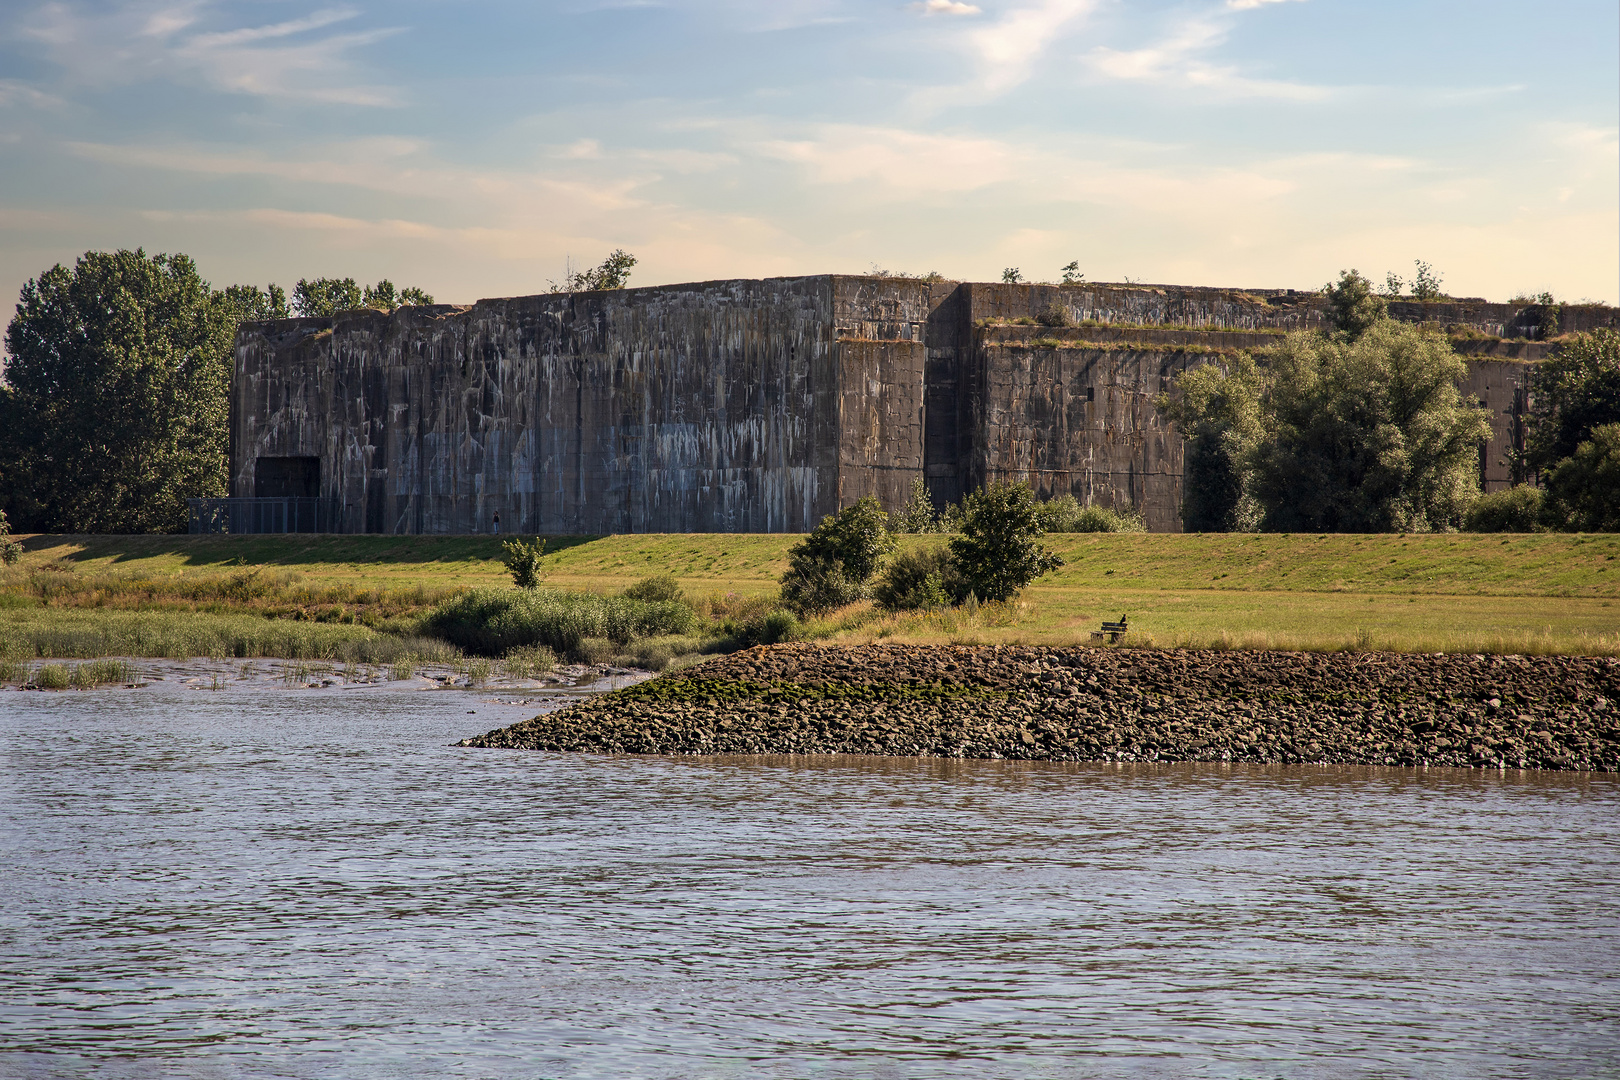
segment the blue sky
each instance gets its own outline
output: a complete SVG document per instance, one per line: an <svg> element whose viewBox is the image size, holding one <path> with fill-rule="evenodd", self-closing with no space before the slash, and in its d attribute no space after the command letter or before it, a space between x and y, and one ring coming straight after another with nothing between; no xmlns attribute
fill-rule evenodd
<svg viewBox="0 0 1620 1080"><path fill-rule="evenodd" d="M984 281L1015 265L1030 279L1052 279L1072 259L1091 280L1312 288L1352 265L1378 280L1430 261L1450 293L1497 298L1549 289L1564 299L1620 300L1620 15L1613 0L1391 3L1339 0L899 0L641 0L550 2L275 0L9 0L0 10L0 288L9 299L27 278L93 247L188 252L216 285L330 275L420 284L445 302L530 293L621 246L640 257L632 284L885 268Z"/></svg>

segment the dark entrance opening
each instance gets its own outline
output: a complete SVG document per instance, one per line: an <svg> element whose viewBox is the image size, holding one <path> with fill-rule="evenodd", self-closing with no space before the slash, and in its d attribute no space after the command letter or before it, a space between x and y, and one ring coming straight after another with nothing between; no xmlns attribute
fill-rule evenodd
<svg viewBox="0 0 1620 1080"><path fill-rule="evenodd" d="M320 492L320 458L312 456L306 457L259 457L256 462L254 494L256 498L317 498Z"/></svg>

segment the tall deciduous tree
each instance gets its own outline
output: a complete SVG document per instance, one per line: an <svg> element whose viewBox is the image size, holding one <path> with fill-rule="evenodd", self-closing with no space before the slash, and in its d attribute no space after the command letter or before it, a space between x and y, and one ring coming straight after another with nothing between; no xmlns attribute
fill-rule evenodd
<svg viewBox="0 0 1620 1080"><path fill-rule="evenodd" d="M223 299L236 310L239 321L258 321L288 318L290 314L285 290L272 283L264 290L252 285L232 285L223 290Z"/></svg>
<svg viewBox="0 0 1620 1080"><path fill-rule="evenodd" d="M1553 357L1530 369L1531 410L1524 465L1532 472L1546 472L1574 454L1581 443L1590 440L1592 432L1601 425L1620 423L1620 332L1602 328L1562 342Z"/></svg>
<svg viewBox="0 0 1620 1080"><path fill-rule="evenodd" d="M225 494L228 443L227 416L232 343L244 298L212 292L189 257L122 250L87 253L70 269L59 264L25 285L5 338L9 359L0 388L0 491L16 525L27 531L137 532L182 530L186 523L185 497Z"/></svg>
<svg viewBox="0 0 1620 1080"><path fill-rule="evenodd" d="M1262 507L1264 528L1271 531L1424 531L1457 528L1478 491L1477 446L1491 434L1484 410L1464 402L1457 387L1466 366L1440 334L1386 319L1377 321L1358 336L1294 333L1265 357L1269 385L1260 405L1264 432L1248 455L1249 489Z"/></svg>
<svg viewBox="0 0 1620 1080"><path fill-rule="evenodd" d="M1281 345L1232 362L1224 372L1212 366L1190 370L1178 378L1179 397L1161 396L1159 404L1187 441L1183 519L1188 530L1261 528L1278 531L1426 531L1458 528L1479 491L1476 452L1491 431L1484 411L1464 401L1457 387L1466 365L1440 334L1388 319L1386 302L1358 272L1347 269L1325 292L1332 331L1290 333Z"/></svg>
<svg viewBox="0 0 1620 1080"><path fill-rule="evenodd" d="M382 279L374 285L361 287L353 278L299 279L294 291L292 305L299 316L330 316L342 311L368 308L388 312L402 306L429 305L434 302L433 297L422 289L412 286L398 288L387 278Z"/></svg>
<svg viewBox="0 0 1620 1080"><path fill-rule="evenodd" d="M1266 378L1250 355L1241 354L1221 366L1207 364L1185 371L1176 379L1180 396L1162 395L1157 404L1185 438L1182 513L1183 527L1190 532L1252 531L1258 524L1258 509L1246 491L1247 460L1262 434L1260 402L1266 388Z"/></svg>
<svg viewBox="0 0 1620 1080"><path fill-rule="evenodd" d="M1547 493L1545 515L1558 527L1583 531L1620 532L1620 422L1596 426L1570 457L1563 459L1543 478Z"/></svg>
<svg viewBox="0 0 1620 1080"><path fill-rule="evenodd" d="M1328 304L1328 317L1334 329L1353 340L1387 317L1387 301L1374 293L1372 284L1355 269L1341 271L1338 282L1327 286L1324 291Z"/></svg>

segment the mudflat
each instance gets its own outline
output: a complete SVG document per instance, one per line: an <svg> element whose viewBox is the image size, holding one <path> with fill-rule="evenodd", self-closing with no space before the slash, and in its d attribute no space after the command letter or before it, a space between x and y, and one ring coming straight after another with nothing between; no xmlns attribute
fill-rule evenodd
<svg viewBox="0 0 1620 1080"><path fill-rule="evenodd" d="M1083 647L786 644L748 649L467 740L456 745L538 750L654 754L859 754L1083 761L1173 761L1358 764L1620 771L1620 659L1608 657L1257 651Z"/></svg>

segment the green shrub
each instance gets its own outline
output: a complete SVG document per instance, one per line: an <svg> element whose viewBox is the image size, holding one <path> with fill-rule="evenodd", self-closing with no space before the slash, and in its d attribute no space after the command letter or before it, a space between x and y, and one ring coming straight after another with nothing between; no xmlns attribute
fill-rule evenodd
<svg viewBox="0 0 1620 1080"><path fill-rule="evenodd" d="M883 557L895 546L887 528L888 517L875 498L866 497L835 515L828 515L805 539L792 547L788 554L789 569L782 578L782 602L800 617L816 616L862 598Z"/></svg>
<svg viewBox="0 0 1620 1080"><path fill-rule="evenodd" d="M537 536L533 542L515 540L503 542L502 547L504 553L503 562L517 588L536 589L543 583L546 575L542 567L542 561L548 543Z"/></svg>
<svg viewBox="0 0 1620 1080"><path fill-rule="evenodd" d="M684 599L683 591L674 575L667 573L646 577L626 588L621 595L627 598L651 603L680 602Z"/></svg>
<svg viewBox="0 0 1620 1080"><path fill-rule="evenodd" d="M581 658L586 639L600 639L621 646L638 637L691 633L697 626L697 617L689 605L673 602L652 603L621 597L540 589L477 589L441 604L423 619L423 629L467 650L485 655L500 655L519 648L542 645L568 657Z"/></svg>
<svg viewBox="0 0 1620 1080"><path fill-rule="evenodd" d="M1139 512L1129 509L1121 511L1094 505L1081 505L1073 495L1066 495L1039 505L1039 513L1044 531L1054 533L1147 532L1145 522Z"/></svg>
<svg viewBox="0 0 1620 1080"><path fill-rule="evenodd" d="M13 565L20 560L22 553L22 545L10 537L10 527L4 511L0 511L0 565L7 566Z"/></svg>
<svg viewBox="0 0 1620 1080"><path fill-rule="evenodd" d="M1039 575L1063 565L1063 560L1037 542L1043 531L1036 501L1027 484L992 484L964 498L962 533L949 541L953 561L968 591L981 600L1006 601L1015 595Z"/></svg>
<svg viewBox="0 0 1620 1080"><path fill-rule="evenodd" d="M889 516L889 530L894 533L930 533L940 531L940 520L923 477L913 477L908 503L898 512Z"/></svg>
<svg viewBox="0 0 1620 1080"><path fill-rule="evenodd" d="M1356 339L1377 323L1387 319L1387 301L1373 292L1371 282L1352 269L1341 271L1339 282L1328 284L1323 291L1327 300L1328 317L1334 328L1352 340Z"/></svg>
<svg viewBox="0 0 1620 1080"><path fill-rule="evenodd" d="M782 600L793 612L805 617L817 616L862 599L867 591L865 583L850 576L839 565L807 560L803 564L791 568L782 580Z"/></svg>
<svg viewBox="0 0 1620 1080"><path fill-rule="evenodd" d="M1069 327L1074 325L1074 319L1066 306L1055 302L1045 306L1037 316L1037 320L1041 325L1049 327Z"/></svg>
<svg viewBox="0 0 1620 1080"><path fill-rule="evenodd" d="M941 546L896 554L884 568L873 591L873 597L877 604L887 610L935 610L959 600L967 593L947 547Z"/></svg>
<svg viewBox="0 0 1620 1080"><path fill-rule="evenodd" d="M1484 495L1476 500L1467 513L1464 524L1465 531L1480 533L1525 533L1542 531L1544 492L1539 488L1523 485Z"/></svg>
<svg viewBox="0 0 1620 1080"><path fill-rule="evenodd" d="M742 622L726 622L721 628L738 648L764 644L774 644L794 640L803 634L803 625L793 612L779 609L754 616Z"/></svg>

